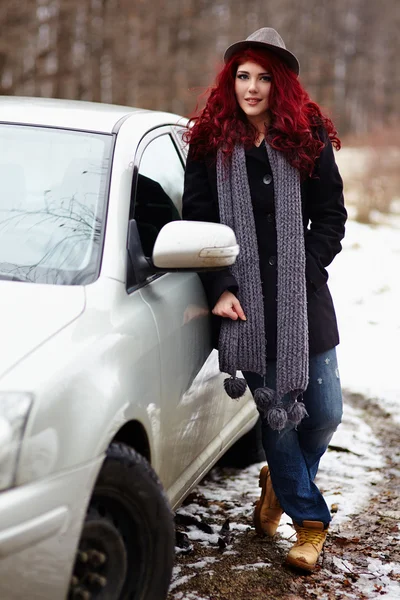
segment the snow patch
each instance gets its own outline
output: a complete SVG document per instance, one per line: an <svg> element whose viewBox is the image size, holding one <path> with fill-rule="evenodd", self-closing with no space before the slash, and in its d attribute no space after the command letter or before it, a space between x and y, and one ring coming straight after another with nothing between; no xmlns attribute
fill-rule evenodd
<svg viewBox="0 0 400 600"><path fill-rule="evenodd" d="M343 250L335 259L329 269L329 284L336 310L341 339L338 349L339 368L343 387L353 392L361 393L370 398L376 398L382 407L394 416L395 420L400 424L400 388L398 376L398 351L400 340L400 312L398 308L398 300L400 296L400 280L398 276L400 256L400 218L392 215L387 222L377 226L360 224L349 220L346 226L346 236L343 242Z"/></svg>
<svg viewBox="0 0 400 600"><path fill-rule="evenodd" d="M201 597L195 593L191 592L187 593L179 592L178 593L174 595L174 600L210 600L207 598Z"/></svg>
<svg viewBox="0 0 400 600"><path fill-rule="evenodd" d="M188 537L191 541L199 541L207 545L211 544L215 546L218 542L218 537L219 537L217 533L209 534L195 528L195 526L190 526L188 531L186 532Z"/></svg>
<svg viewBox="0 0 400 600"><path fill-rule="evenodd" d="M215 557L206 557L202 560L198 561L194 563L187 564L186 566L190 568L203 568L210 564L220 561Z"/></svg>
<svg viewBox="0 0 400 600"><path fill-rule="evenodd" d="M189 574L191 575L186 575L179 578L173 581L170 585L169 591L173 591L175 588L180 586L186 583L192 578L195 577L196 574Z"/></svg>
<svg viewBox="0 0 400 600"><path fill-rule="evenodd" d="M241 571L254 571L258 569L262 569L271 566L271 563L261 562L258 563L248 564L236 566L231 567L232 570Z"/></svg>

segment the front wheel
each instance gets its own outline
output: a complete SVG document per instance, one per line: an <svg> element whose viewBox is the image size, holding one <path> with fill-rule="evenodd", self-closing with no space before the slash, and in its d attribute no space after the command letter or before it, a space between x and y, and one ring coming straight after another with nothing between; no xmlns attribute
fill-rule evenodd
<svg viewBox="0 0 400 600"><path fill-rule="evenodd" d="M68 600L164 600L167 594L173 566L175 537L173 517L161 485L154 471L145 459L128 446L120 443L112 443L108 449L106 458L96 482L81 535L69 591Z"/></svg>

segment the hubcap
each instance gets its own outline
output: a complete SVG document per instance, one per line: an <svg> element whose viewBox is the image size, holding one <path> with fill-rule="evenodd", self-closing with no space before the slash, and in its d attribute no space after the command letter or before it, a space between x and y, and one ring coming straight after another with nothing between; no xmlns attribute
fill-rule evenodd
<svg viewBox="0 0 400 600"><path fill-rule="evenodd" d="M96 511L92 509L89 513L83 528L70 585L69 600L101 600L112 597L117 600L124 585L127 569L127 555L123 538L120 532L107 516L102 516Z"/></svg>

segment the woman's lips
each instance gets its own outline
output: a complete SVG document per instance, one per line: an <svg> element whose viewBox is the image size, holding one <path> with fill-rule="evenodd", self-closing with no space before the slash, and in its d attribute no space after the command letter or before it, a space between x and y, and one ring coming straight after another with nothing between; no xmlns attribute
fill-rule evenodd
<svg viewBox="0 0 400 600"><path fill-rule="evenodd" d="M245 99L248 104L253 105L254 105L258 104L261 100L259 99Z"/></svg>

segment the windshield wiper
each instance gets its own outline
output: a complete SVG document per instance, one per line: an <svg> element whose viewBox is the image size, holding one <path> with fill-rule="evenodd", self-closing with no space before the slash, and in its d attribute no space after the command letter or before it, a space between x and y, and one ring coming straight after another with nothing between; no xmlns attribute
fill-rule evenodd
<svg viewBox="0 0 400 600"><path fill-rule="evenodd" d="M0 280L6 280L18 282L28 282L28 280L27 279L23 279L11 274L7 273L0 273Z"/></svg>

